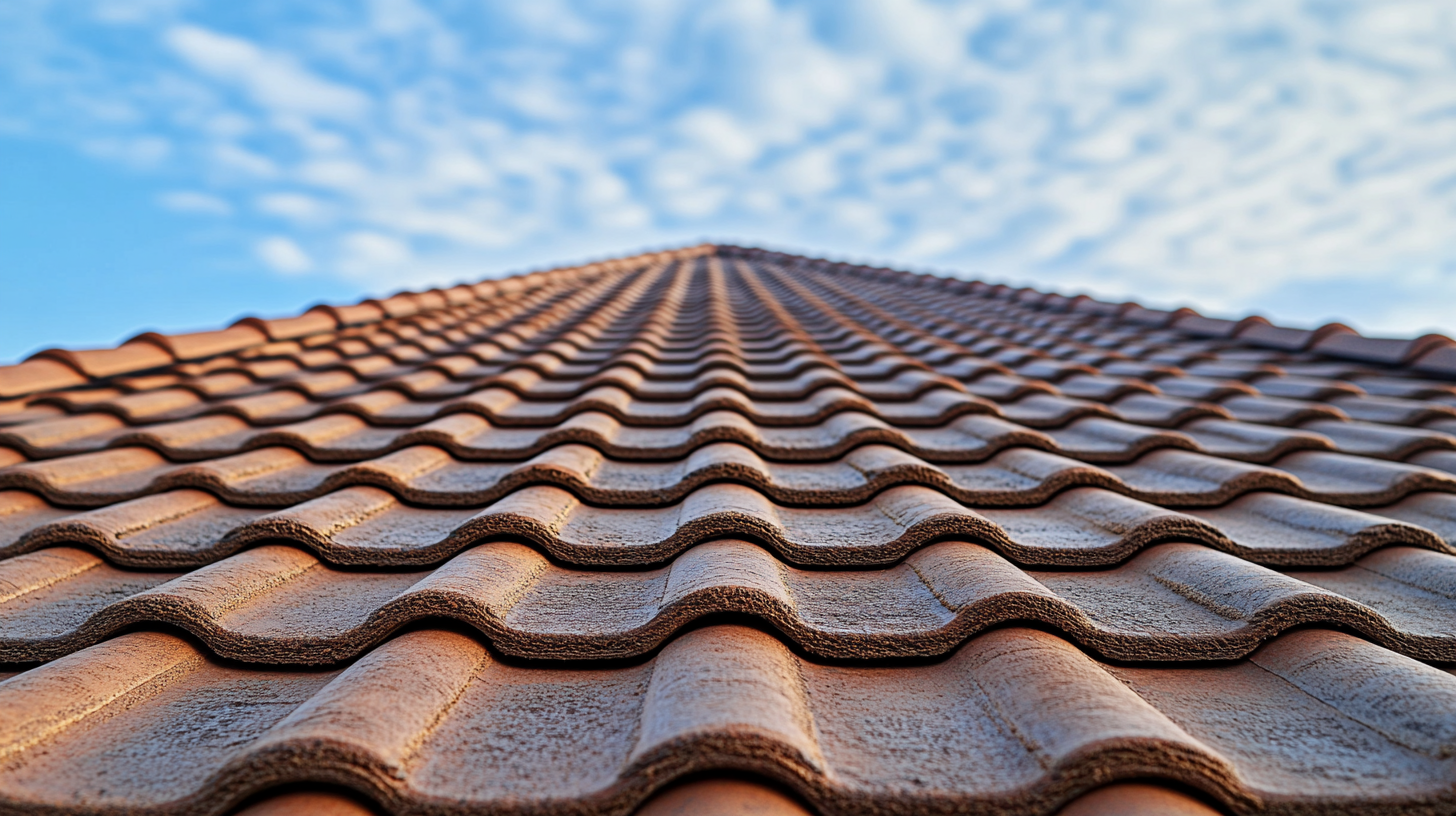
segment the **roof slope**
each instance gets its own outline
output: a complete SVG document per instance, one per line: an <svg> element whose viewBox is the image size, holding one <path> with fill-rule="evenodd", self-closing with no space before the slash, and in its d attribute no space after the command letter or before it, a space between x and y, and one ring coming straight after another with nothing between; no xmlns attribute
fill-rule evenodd
<svg viewBox="0 0 1456 816"><path fill-rule="evenodd" d="M736 247L701 246L343 307L188 336L144 335L114 350L43 353L0 374L0 662L0 812L306 813L773 813L1349 813L1456 812L1450 780L1455 749L1456 569L1456 345L1447 339L1371 340L1337 326L1307 332L819 261Z"/></svg>

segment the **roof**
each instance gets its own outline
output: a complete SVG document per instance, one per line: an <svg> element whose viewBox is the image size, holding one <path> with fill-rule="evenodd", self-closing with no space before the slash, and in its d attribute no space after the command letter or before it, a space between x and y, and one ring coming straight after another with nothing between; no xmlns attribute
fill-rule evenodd
<svg viewBox="0 0 1456 816"><path fill-rule="evenodd" d="M419 813L726 814L1456 812L1456 622L1456 342L1365 338L1340 325L1306 331L730 247L707 245L390 298L190 335L146 334L108 351L47 351L0 373L0 813Z"/></svg>

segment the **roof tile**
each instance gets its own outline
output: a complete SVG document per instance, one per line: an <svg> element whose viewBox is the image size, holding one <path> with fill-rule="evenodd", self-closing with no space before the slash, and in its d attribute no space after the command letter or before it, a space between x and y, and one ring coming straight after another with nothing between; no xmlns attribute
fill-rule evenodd
<svg viewBox="0 0 1456 816"><path fill-rule="evenodd" d="M316 766L335 768L333 779L366 788L389 810L418 807L424 794L513 813L563 799L591 802L590 813L629 810L663 783L698 772L753 766L784 780L817 808L854 814L912 805L919 809L986 807L1048 811L1098 784L1156 777L1191 786L1240 809L1271 798L1331 809L1370 795L1390 807L1419 807L1445 796L1443 752L1451 739L1451 676L1346 635L1315 630L1286 634L1235 666L1192 669L1100 664L1053 635L1025 629L997 629L966 645L947 661L915 670L817 665L796 657L770 635L748 629L716 627L685 633L643 666L546 670L501 664L470 638L444 631L414 631L385 643L343 671L292 672L215 664L174 636L138 632L78 653L0 685L0 710L20 713L1 721L12 756L2 797L14 809L62 795L123 796L136 805L161 807L199 801L213 784L236 800L269 784L310 778ZM231 712L230 729L192 730L221 705ZM65 715L35 719L37 699L54 699ZM94 712L126 694L129 706L103 718ZM56 772L79 762L96 768L96 777ZM176 769L144 776L126 771L145 767ZM124 653L131 671L117 672L114 662ZM1393 701L1424 700L1415 710ZM24 750L44 738L47 751ZM1288 737L1264 740L1271 727ZM935 787L916 785L932 774Z"/></svg>
<svg viewBox="0 0 1456 816"><path fill-rule="evenodd" d="M152 342L144 341L133 341L113 349L73 351L55 349L40 352L32 357L30 361L45 360L55 360L66 364L90 378L105 378L120 374L128 374L160 367L172 363L175 358L168 351Z"/></svg>
<svg viewBox="0 0 1456 816"><path fill-rule="evenodd" d="M838 812L1274 812L1449 810L1450 675L1420 661L1456 662L1456 391L1447 338L1367 339L1338 324L1308 331L857 265L707 244L236 324L219 332L142 336L116 350L46 352L0 373L0 658L34 668L0 674L0 811L48 803L67 815L119 807L217 813L230 809L425 812L446 801L461 812Z"/></svg>
<svg viewBox="0 0 1456 816"><path fill-rule="evenodd" d="M1447 623L1455 611L1456 559L1431 551L1383 549L1340 571L1281 573L1193 544L1165 544L1146 550L1115 569L1096 573L1023 570L983 546L951 540L934 543L887 570L846 573L784 569L773 554L745 542L720 540L697 545L661 569L623 574L561 569L526 546L501 542L471 548L429 572L367 574L327 567L309 553L280 545L253 548L186 575L121 570L78 548L53 548L16 557L0 565L9 596L0 596L0 661L27 662L62 656L137 624L172 624L192 632L215 654L245 662L325 664L350 659L377 645L391 632L420 618L453 619L474 627L500 652L525 658L582 660L636 656L660 647L693 619L731 613L759 616L812 655L838 660L939 655L990 628L1014 621L1038 621L1093 652L1115 660L1202 661L1243 657L1288 627L1313 623L1346 628L1401 654L1442 662L1456 659L1456 631Z"/></svg>
<svg viewBox="0 0 1456 816"><path fill-rule="evenodd" d="M1347 332L1331 333L1311 346L1313 351L1340 357L1390 365L1406 364L1434 350L1456 346L1456 342L1441 335L1427 335L1413 339L1370 338Z"/></svg>
<svg viewBox="0 0 1456 816"><path fill-rule="evenodd" d="M264 342L270 338L258 328L247 325L236 325L230 329L171 335L149 332L138 336L129 342L143 341L152 343L166 350L178 361L188 361L206 358L235 351Z"/></svg>
<svg viewBox="0 0 1456 816"><path fill-rule="evenodd" d="M60 361L42 358L29 360L19 364L8 366L0 366L0 398L22 395L35 392L69 387L84 384L87 380L86 376L75 368Z"/></svg>
<svg viewBox="0 0 1456 816"><path fill-rule="evenodd" d="M324 308L316 308L296 317L267 319L251 317L240 320L238 324L255 328L264 333L269 340L276 341L292 340L310 335L333 331L339 324L336 318Z"/></svg>
<svg viewBox="0 0 1456 816"><path fill-rule="evenodd" d="M1423 352L1411 362L1411 366L1416 370L1449 378L1456 379L1456 346L1446 345L1439 345Z"/></svg>

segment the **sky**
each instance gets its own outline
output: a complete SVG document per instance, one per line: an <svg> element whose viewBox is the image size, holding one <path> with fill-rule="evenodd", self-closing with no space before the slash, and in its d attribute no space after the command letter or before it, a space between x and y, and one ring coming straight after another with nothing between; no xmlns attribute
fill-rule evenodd
<svg viewBox="0 0 1456 816"><path fill-rule="evenodd" d="M6 0L0 17L0 362L45 348L109 346L143 330L180 331L217 327L246 314L285 315L309 307L710 239L1167 307L1188 305L1211 315L1263 314L1284 325L1313 326L1335 319L1377 336L1456 331L1456 4L1446 0L980 0L682 1L288 0Z"/></svg>

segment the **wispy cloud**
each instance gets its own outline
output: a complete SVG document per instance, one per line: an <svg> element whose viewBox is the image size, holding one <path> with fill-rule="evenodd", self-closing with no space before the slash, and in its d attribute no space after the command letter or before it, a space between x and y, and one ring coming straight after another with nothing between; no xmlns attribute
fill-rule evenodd
<svg viewBox="0 0 1456 816"><path fill-rule="evenodd" d="M1357 310L1367 327L1411 330L1411 320L1456 327L1444 310L1400 311L1419 295L1456 300L1456 7L1445 0L1183 0L1167 3L1004 0L955 5L921 0L702 4L671 0L505 3L470 8L408 1L233 7L226 14L183 3L110 0L88 4L20 4L1 21L0 59L11 79L0 127L73 142L80 149L180 180L162 206L232 218L256 235L255 254L280 274L338 274L381 286L429 283L501 257L550 259L702 234L727 235L961 269L990 277L1226 311L1268 301L1298 320ZM1319 285L1360 294L1358 302L1308 296Z"/></svg>
<svg viewBox="0 0 1456 816"><path fill-rule="evenodd" d="M293 241L283 236L271 236L258 241L255 246L255 252L260 260L269 268L281 274L290 275L309 272L315 267L311 257Z"/></svg>
<svg viewBox="0 0 1456 816"><path fill-rule="evenodd" d="M300 66L290 55L263 49L245 39L225 35L194 25L177 25L167 29L163 38L169 48L187 64L203 75L243 90L260 109L269 114L351 119L357 118L369 109L369 99L359 91L321 78Z"/></svg>

